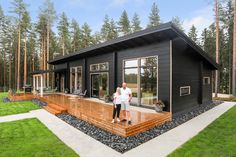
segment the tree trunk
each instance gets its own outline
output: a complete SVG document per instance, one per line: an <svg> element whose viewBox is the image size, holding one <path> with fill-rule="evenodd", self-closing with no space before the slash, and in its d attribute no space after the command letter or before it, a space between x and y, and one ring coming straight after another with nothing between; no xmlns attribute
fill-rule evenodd
<svg viewBox="0 0 236 157"><path fill-rule="evenodd" d="M11 72L12 73L11 67L12 69L11 65L12 55L12 51L11 53L12 49L11 47L9 54L9 89L10 91L12 82L11 77L12 79L11 74L12 76Z"/></svg>
<svg viewBox="0 0 236 157"><path fill-rule="evenodd" d="M2 66L2 62L1 64L2 60L0 58L0 74L2 74L2 68L3 70ZM3 92L1 91L2 81L2 75L0 75L0 92Z"/></svg>
<svg viewBox="0 0 236 157"><path fill-rule="evenodd" d="M24 45L25 43L24 48L24 87L27 83L27 53L26 40L26 31L25 33L25 38Z"/></svg>
<svg viewBox="0 0 236 157"><path fill-rule="evenodd" d="M233 95L236 95L236 70L235 72L236 68L236 0L235 0L234 5L234 27L233 42L233 60L232 75L232 91Z"/></svg>
<svg viewBox="0 0 236 157"><path fill-rule="evenodd" d="M62 51L64 57L65 54L65 45L64 40L63 38L62 45Z"/></svg>
<svg viewBox="0 0 236 157"><path fill-rule="evenodd" d="M3 79L3 84L4 92L7 92L5 91L6 83L6 49L4 49L3 54L3 68L4 72Z"/></svg>
<svg viewBox="0 0 236 157"><path fill-rule="evenodd" d="M48 21L47 26L47 70L49 70L49 63L48 65L49 57L49 44L50 30L50 22L48 18L48 20L47 23ZM47 73L47 87L49 87L49 73Z"/></svg>
<svg viewBox="0 0 236 157"><path fill-rule="evenodd" d="M42 37L41 42L41 46L40 59L40 70L43 70L43 42L44 44L43 39Z"/></svg>
<svg viewBox="0 0 236 157"><path fill-rule="evenodd" d="M46 70L46 44L47 40L46 42L46 37L44 33L44 54L43 58L44 62L44 68L42 69ZM45 88L46 84L46 74L43 74L43 85Z"/></svg>
<svg viewBox="0 0 236 157"><path fill-rule="evenodd" d="M32 72L35 71L35 67L34 62L35 61L34 50L32 53ZM33 84L33 79L31 82L32 86ZM32 77L31 78L32 80Z"/></svg>
<svg viewBox="0 0 236 157"><path fill-rule="evenodd" d="M35 60L34 52L32 52L32 71L36 70L35 69L34 59Z"/></svg>
<svg viewBox="0 0 236 157"><path fill-rule="evenodd" d="M20 48L21 40L20 42L21 37L20 33L21 35L21 30L19 25L18 36L18 54L17 52L18 56L17 54L18 57L17 62L18 60L17 71L17 91L21 90L20 89L20 56L21 58L20 53Z"/></svg>
<svg viewBox="0 0 236 157"><path fill-rule="evenodd" d="M14 63L15 67L15 72L14 76L15 80L14 78L15 82L14 90L15 89L17 89L17 84L18 80L17 76L18 68L17 63L18 65L18 59L17 59L18 57L18 53L15 52L15 59L14 57L15 61L15 65Z"/></svg>
<svg viewBox="0 0 236 157"><path fill-rule="evenodd" d="M218 9L218 0L216 0L215 5L216 9L215 7L216 17L216 63L219 63L219 19L218 12L219 14ZM215 77L215 97L218 97L218 81L219 77L218 74L218 70L216 70Z"/></svg>

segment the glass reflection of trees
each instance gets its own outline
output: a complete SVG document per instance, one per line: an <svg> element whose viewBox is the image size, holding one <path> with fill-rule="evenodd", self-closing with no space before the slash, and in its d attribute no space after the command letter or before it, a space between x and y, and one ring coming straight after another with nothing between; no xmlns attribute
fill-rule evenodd
<svg viewBox="0 0 236 157"><path fill-rule="evenodd" d="M134 100L133 100L135 104L150 105L152 105L156 103L157 99L157 57L148 57L146 58L142 58L131 60L125 61L124 64L124 79L128 86L132 90L133 94ZM140 95L140 98L141 102L138 102L138 95ZM140 84L140 87L137 85Z"/></svg>
<svg viewBox="0 0 236 157"><path fill-rule="evenodd" d="M141 102L142 104L151 105L155 104L157 100L157 58L155 57L151 57L147 58L141 59L141 72L140 79L141 85L140 83L141 91Z"/></svg>

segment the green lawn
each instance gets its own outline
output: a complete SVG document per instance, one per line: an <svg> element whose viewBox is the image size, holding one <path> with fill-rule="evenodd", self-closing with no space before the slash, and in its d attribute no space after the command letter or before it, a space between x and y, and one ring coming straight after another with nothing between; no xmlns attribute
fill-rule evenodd
<svg viewBox="0 0 236 157"><path fill-rule="evenodd" d="M173 153L168 156L171 157L236 157L236 106L235 106L216 120L205 129L196 136L191 139L178 149L173 152Z"/></svg>
<svg viewBox="0 0 236 157"><path fill-rule="evenodd" d="M15 102L5 103L1 100L5 97L7 97L8 93L0 93L0 116L4 116L13 114L24 113L28 112L32 110L39 109L39 107L35 104L30 101L19 102Z"/></svg>
<svg viewBox="0 0 236 157"><path fill-rule="evenodd" d="M50 131L38 120L35 118L31 118L33 119L28 119L15 121L11 122L0 123L0 157L78 157L78 155L61 141Z"/></svg>

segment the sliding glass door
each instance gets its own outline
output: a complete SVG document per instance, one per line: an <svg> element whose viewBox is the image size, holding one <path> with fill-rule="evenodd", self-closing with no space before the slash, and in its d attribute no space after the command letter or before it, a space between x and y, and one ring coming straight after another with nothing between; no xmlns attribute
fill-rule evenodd
<svg viewBox="0 0 236 157"><path fill-rule="evenodd" d="M91 96L97 98L104 99L105 97L108 93L108 73L104 72L106 73L101 73L91 74Z"/></svg>
<svg viewBox="0 0 236 157"><path fill-rule="evenodd" d="M77 66L79 67L71 67L70 70L70 92L73 93L76 91L77 93L82 92L82 66Z"/></svg>
<svg viewBox="0 0 236 157"><path fill-rule="evenodd" d="M99 90L100 78L99 74L92 74L91 77L91 96L97 98L99 97Z"/></svg>
<svg viewBox="0 0 236 157"><path fill-rule="evenodd" d="M138 103L138 72L139 74L138 69L138 59L134 59L134 60L125 61L124 66L125 67L124 72L124 79L127 84L127 88L128 87L131 89L132 93L132 97L133 97L131 101L131 104L133 104L137 105Z"/></svg>
<svg viewBox="0 0 236 157"><path fill-rule="evenodd" d="M157 68L158 64L157 60L158 61L156 56L152 57L149 57L133 59L124 61L124 80L127 84L127 88L128 87L131 89L133 98L131 102L131 103L136 105L155 106L153 105L157 102L158 96L158 92L157 86L158 88L158 81L157 83L158 77L158 70Z"/></svg>
<svg viewBox="0 0 236 157"><path fill-rule="evenodd" d="M152 105L156 103L157 101L157 58L155 57L148 57L150 58L145 58L141 59L140 76L140 90L141 104L146 105Z"/></svg>

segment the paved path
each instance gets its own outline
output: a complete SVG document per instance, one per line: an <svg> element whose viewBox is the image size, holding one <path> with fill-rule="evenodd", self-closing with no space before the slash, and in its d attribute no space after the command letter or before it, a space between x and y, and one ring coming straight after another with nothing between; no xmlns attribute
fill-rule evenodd
<svg viewBox="0 0 236 157"><path fill-rule="evenodd" d="M177 127L141 145L133 149L126 153L127 157L137 157L141 156L150 157L164 157L171 153L172 152L177 148L196 135L216 119L236 104L235 102L226 102L196 117Z"/></svg>
<svg viewBox="0 0 236 157"><path fill-rule="evenodd" d="M28 113L14 115L10 116L0 117L0 122L11 121L21 119L36 117L45 125L59 138L66 144L82 157L102 157L107 156L112 157L116 157L120 156L125 157L164 157L171 153L174 150L196 135L207 126L224 113L232 107L234 106L235 102L226 102L200 115L177 127L149 141L123 154L119 153L107 146L101 143L80 131L69 125L60 119L44 110L43 109L31 111Z"/></svg>
<svg viewBox="0 0 236 157"><path fill-rule="evenodd" d="M0 116L0 123L3 122L7 122L11 121L24 119L28 118L32 118L36 116L29 112L27 113L18 114L5 116Z"/></svg>

